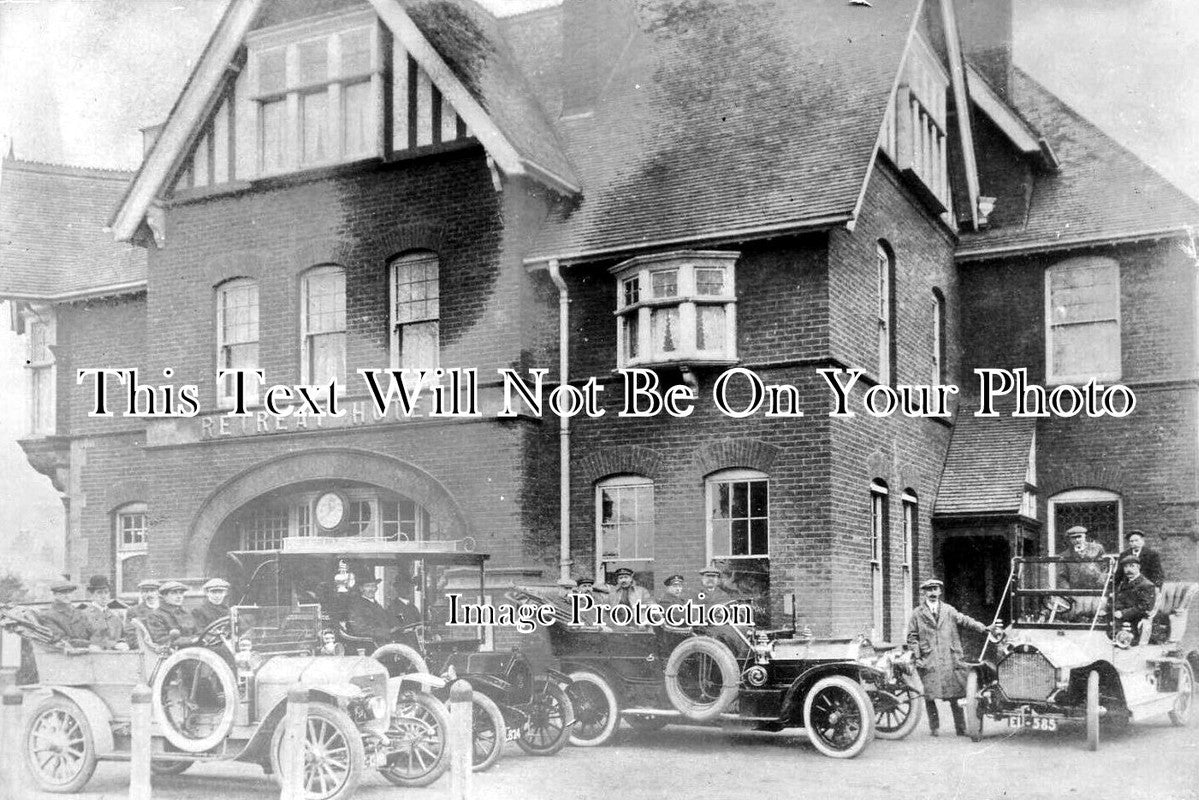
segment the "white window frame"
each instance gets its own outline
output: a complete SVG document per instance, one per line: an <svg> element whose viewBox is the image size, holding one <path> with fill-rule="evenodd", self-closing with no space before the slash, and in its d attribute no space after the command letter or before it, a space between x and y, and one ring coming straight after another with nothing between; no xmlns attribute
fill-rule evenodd
<svg viewBox="0 0 1199 800"><path fill-rule="evenodd" d="M1121 273L1120 264L1117 260L1100 256L1083 256L1060 261L1046 268L1044 278L1044 308L1046 379L1048 384L1076 384L1085 383L1093 378L1097 381L1119 381L1122 374L1122 320L1121 297ZM1084 269L1088 267L1114 271L1114 314L1089 320L1058 323L1053 323L1053 310L1052 283L1054 271ZM1060 373L1058 365L1053 362L1055 328L1112 323L1116 324L1115 368L1104 371L1086 371L1074 373Z"/></svg>
<svg viewBox="0 0 1199 800"><path fill-rule="evenodd" d="M250 105L253 114L254 148L258 176L266 176L378 157L383 155L384 142L383 119L383 66L382 61L384 29L371 9L365 9L263 29L247 34ZM370 84L367 146L360 152L346 152L343 133L346 87L364 83ZM303 96L321 93L326 95L325 117L327 150L324 158L305 161L303 155ZM276 101L284 102L282 129L282 165L268 170L264 149L264 104ZM341 57L341 36L366 32L370 45L370 62L368 68L344 72ZM327 71L323 80L304 80L301 74L300 46L324 41ZM285 69L283 87L265 87L261 85L259 63L263 54L283 50Z"/></svg>
<svg viewBox="0 0 1199 800"><path fill-rule="evenodd" d="M729 364L737 362L736 322L735 265L740 253L720 251L681 251L648 256L640 256L620 263L609 270L616 280L617 368L659 364L680 364L703 363ZM678 342L675 351L656 353L653 348L652 319L654 311L678 309ZM703 307L721 307L724 315L723 346L719 349L698 349L697 323ZM721 270L724 275L723 290L717 294L699 294L696 278L697 270ZM677 270L676 292L673 296L653 297L652 274ZM633 318L636 322L637 340L635 357L628 352ZM630 303L626 295L626 282L636 280L636 300Z"/></svg>
<svg viewBox="0 0 1199 800"><path fill-rule="evenodd" d="M903 557L901 570L902 609L911 610L915 605L914 577L914 568L919 532L919 505L918 496L913 490L905 489L901 495L903 516Z"/></svg>
<svg viewBox="0 0 1199 800"><path fill-rule="evenodd" d="M650 479L640 475L619 475L600 480L595 485L594 499L595 505L595 533L596 575L604 574L604 564L632 562L650 564L654 563L654 556L633 556L622 554L610 557L604 553L603 518L603 495L605 490L649 489L650 494L647 521L640 516L642 509L638 506L636 524L640 529L648 524L648 549L650 553L654 552L656 532L656 506L655 483ZM637 552L641 553L642 547L641 536L637 536Z"/></svg>
<svg viewBox="0 0 1199 800"><path fill-rule="evenodd" d="M877 380L880 385L891 385L894 377L893 350L894 326L892 295L894 290L895 258L890 249L884 242L880 241L876 243L876 320L878 339L878 367Z"/></svg>
<svg viewBox="0 0 1199 800"><path fill-rule="evenodd" d="M57 413L57 381L56 358L54 352L57 330L56 315L50 306L37 306L23 312L27 340L26 367L29 407L27 417L28 433L33 437L51 436L56 433ZM43 348L36 348L38 329L43 339Z"/></svg>
<svg viewBox="0 0 1199 800"><path fill-rule="evenodd" d="M1048 539L1046 551L1049 556L1057 555L1056 547L1059 533L1056 529L1056 510L1058 505L1066 505L1082 503L1117 502L1117 553L1124 549L1123 501L1122 496L1112 491L1096 489L1073 489L1059 493L1047 499L1047 515L1048 519L1047 532Z"/></svg>
<svg viewBox="0 0 1199 800"><path fill-rule="evenodd" d="M342 363L348 373L346 361L347 330L345 290L346 286L346 270L339 265L327 264L311 268L304 272L301 277L300 305L301 339L301 384L313 384L311 340L314 336L340 332L343 337ZM310 282L315 277L340 273L342 284L342 305L341 309L342 325L340 331L332 330L311 331L309 319L309 302ZM344 384L346 376L342 374L340 383Z"/></svg>
<svg viewBox="0 0 1199 800"><path fill-rule="evenodd" d="M889 543L889 490L887 484L876 478L870 484L870 556L872 615L872 640L883 636L885 625L885 609L887 601L885 594L886 581L883 570L886 562L885 550Z"/></svg>
<svg viewBox="0 0 1199 800"><path fill-rule="evenodd" d="M389 304L390 362L393 369L410 368L438 369L440 363L440 261L437 253L425 250L406 253L393 259L389 265ZM401 272L407 268L420 265L427 269L431 263L434 273L433 284L435 293L431 298L427 295L422 299L425 306L423 313L409 314L403 312L398 296L400 285L412 285L418 282L409 280L401 283ZM435 333L435 344L432 364L422 364L404 363L402 341L404 325L433 324ZM434 306L431 313L429 308L430 304Z"/></svg>
<svg viewBox="0 0 1199 800"><path fill-rule="evenodd" d="M216 320L217 374L226 367L226 348L233 345L254 345L256 353L254 363L247 369L257 369L260 362L258 348L260 340L259 315L259 294L257 281L251 278L234 278L219 285L216 290ZM226 299L234 293L243 290L252 290L252 316L253 338L232 342L225 340L225 325ZM218 408L232 408L235 404L235 394L227 390L226 382L217 377L217 400ZM246 384L247 405L256 405L258 401L258 382L251 378L247 378ZM231 380L227 383L231 386L236 384Z"/></svg>
<svg viewBox="0 0 1199 800"><path fill-rule="evenodd" d="M137 557L148 557L148 546L147 507L144 502L133 502L120 507L113 512L114 568L114 596L123 594L128 595L136 593L136 589L129 591L122 591L124 576L124 561ZM123 536L125 529L124 524L125 518L141 517L141 542L126 543Z"/></svg>
<svg viewBox="0 0 1199 800"><path fill-rule="evenodd" d="M705 505L704 510L706 533L706 542L705 563L710 563L714 558L727 559L747 559L770 558L771 550L771 522L770 479L768 474L752 469L737 468L722 470L705 477ZM732 554L731 529L730 525L730 540L727 554L715 555L713 510L716 502L716 492L719 484L763 481L767 491L766 516L766 553ZM751 515L744 519L751 521L764 517L756 517ZM752 529L749 538L752 543Z"/></svg>

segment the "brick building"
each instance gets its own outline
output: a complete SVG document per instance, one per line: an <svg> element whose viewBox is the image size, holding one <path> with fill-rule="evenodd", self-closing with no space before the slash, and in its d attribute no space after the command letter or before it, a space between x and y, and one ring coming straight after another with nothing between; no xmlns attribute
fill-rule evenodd
<svg viewBox="0 0 1199 800"><path fill-rule="evenodd" d="M40 410L25 450L68 502L69 571L110 574L125 591L143 574L238 577L225 552L270 547L288 535L472 538L493 557L495 587L632 566L647 587L715 560L726 581L777 618L791 612L821 632L899 637L918 581L943 572L952 599L974 614L989 614L1012 554L1056 551L1064 528L1083 520L1111 550L1140 527L1177 578L1199 576L1199 383L1196 338L1195 204L1012 65L1009 3L896 0L884 4L579 0L500 21L465 0L233 0L164 125L149 131L142 168L129 176L5 160L0 187L0 295L18 302L32 343L30 385ZM968 395L953 418L871 417L860 403L869 386L956 383L969 394L977 367L1025 368L1035 384L1123 383L1137 392L1137 411L1127 418L976 419ZM374 415L359 368L477 368L483 414L471 419ZM196 417L89 417L94 390L77 369L134 367L142 384L199 386ZM248 417L229 417L235 387L215 378L220 368L262 369L268 384L344 384L344 416L274 418L254 402ZM546 369L548 385L600 380L605 417L497 416L500 368ZM692 386L700 396L690 417L619 418L618 368L651 368L663 386ZM792 415L729 417L708 402L717 377L733 366L786 386ZM833 395L818 369L863 371L852 392L853 419L829 418ZM731 404L750 401L745 378L731 380Z"/></svg>

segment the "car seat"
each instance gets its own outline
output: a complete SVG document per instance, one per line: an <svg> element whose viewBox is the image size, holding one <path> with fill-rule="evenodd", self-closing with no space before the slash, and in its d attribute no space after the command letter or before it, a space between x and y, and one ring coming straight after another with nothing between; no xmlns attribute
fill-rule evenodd
<svg viewBox="0 0 1199 800"><path fill-rule="evenodd" d="M1163 620L1168 626L1169 631L1166 643L1174 643L1180 641L1186 630L1189 607L1199 592L1199 583L1191 582L1165 582L1158 591L1155 609L1149 620ZM1147 632L1154 626L1146 624L1142 634L1142 644L1147 640Z"/></svg>

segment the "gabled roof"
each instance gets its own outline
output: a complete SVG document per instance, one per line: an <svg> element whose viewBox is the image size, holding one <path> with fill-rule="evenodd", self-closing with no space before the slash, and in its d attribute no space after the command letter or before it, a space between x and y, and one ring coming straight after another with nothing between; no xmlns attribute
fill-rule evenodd
<svg viewBox="0 0 1199 800"><path fill-rule="evenodd" d="M146 283L146 254L143 249L115 242L105 227L107 213L120 198L133 173L56 165L5 158L0 167L0 297L53 301L87 296L141 290Z"/></svg>
<svg viewBox="0 0 1199 800"><path fill-rule="evenodd" d="M977 417L965 409L979 407L964 400L959 408L936 500L934 514L939 517L982 515L1015 515L1020 511L1028 472L1036 425L1036 419L1010 417L1010 410L1004 410L999 417Z"/></svg>
<svg viewBox="0 0 1199 800"><path fill-rule="evenodd" d="M380 18L444 94L504 174L526 176L566 195L578 190L570 163L559 147L554 131L528 90L495 20L467 0L368 0ZM212 111L237 52L265 0L232 0L130 187L111 222L118 240L131 240L165 183L171 178L203 123Z"/></svg>
<svg viewBox="0 0 1199 800"><path fill-rule="evenodd" d="M1014 69L1009 86L1009 103L1030 126L1047 140L1060 165L1056 172L1036 172L1030 202L1023 224L963 235L957 256L963 261L1004 253L1055 249L1080 244L1146 238L1180 231L1199 224L1199 204L1019 69Z"/></svg>
<svg viewBox="0 0 1199 800"><path fill-rule="evenodd" d="M920 0L885 0L870 7L836 0L714 0L686 5L670 0L640 0L637 15L639 33L591 114L558 120L558 130L581 180L584 197L575 205L563 204L546 224L527 261L580 258L662 243L751 235L756 232L826 226L851 219L864 184Z"/></svg>

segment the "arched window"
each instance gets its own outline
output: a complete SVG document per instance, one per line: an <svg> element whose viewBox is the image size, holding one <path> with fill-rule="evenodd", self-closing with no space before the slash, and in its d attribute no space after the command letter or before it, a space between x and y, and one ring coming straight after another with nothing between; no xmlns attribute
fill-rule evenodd
<svg viewBox="0 0 1199 800"><path fill-rule="evenodd" d="M881 637L885 640L890 639L886 573L888 562L887 553L889 540L888 496L889 492L887 484L883 480L875 479L870 484L870 529L871 553L870 557L873 637Z"/></svg>
<svg viewBox="0 0 1199 800"><path fill-rule="evenodd" d="M1048 499L1048 551L1050 555L1066 551L1071 545L1065 538L1065 531L1079 524L1087 529L1089 539L1101 544L1107 553L1118 553L1124 548L1122 525L1122 503L1120 495L1110 491L1097 489L1074 489L1057 494Z"/></svg>
<svg viewBox="0 0 1199 800"><path fill-rule="evenodd" d="M393 368L436 369L439 365L439 296L439 261L436 253L421 251L400 256L390 263L390 340L391 362Z"/></svg>
<svg viewBox="0 0 1199 800"><path fill-rule="evenodd" d="M257 282L248 278L236 278L220 284L216 290L217 374L224 370L253 370L258 368L259 315ZM235 400L236 379L232 374L218 379L218 406L224 408L233 407ZM246 378L245 383L247 401L256 402L258 397L258 384L256 380Z"/></svg>
<svg viewBox="0 0 1199 800"><path fill-rule="evenodd" d="M301 383L323 385L332 380L344 384L346 372L346 321L345 272L341 266L325 265L308 270L301 279L301 326L302 350Z"/></svg>
<svg viewBox="0 0 1199 800"><path fill-rule="evenodd" d="M935 288L931 291L933 295L932 308L932 356L933 364L932 377L934 385L944 385L946 381L946 375L945 352L946 348L945 337L945 313L946 305L944 295L939 288Z"/></svg>
<svg viewBox="0 0 1199 800"><path fill-rule="evenodd" d="M1065 260L1046 269L1046 371L1049 383L1085 383L1093 377L1097 380L1118 380L1121 376L1120 287L1119 264L1110 258L1094 257L1081 257Z"/></svg>
<svg viewBox="0 0 1199 800"><path fill-rule="evenodd" d="M613 562L643 561L652 563L654 556L655 517L654 512L654 484L649 478L633 475L622 475L601 480L596 485L596 534L597 576L605 572L605 564Z"/></svg>
<svg viewBox="0 0 1199 800"><path fill-rule="evenodd" d="M765 473L747 469L731 469L711 474L706 480L708 560L744 557L769 557L769 494L768 477Z"/></svg>
<svg viewBox="0 0 1199 800"><path fill-rule="evenodd" d="M894 368L893 292L895 268L895 257L889 245L884 241L876 242L877 322L878 371L878 382L882 385L889 385L893 382Z"/></svg>
<svg viewBox="0 0 1199 800"><path fill-rule="evenodd" d="M147 563L148 543L146 503L136 502L118 508L113 515L114 537L114 583L118 594L136 593L139 582L147 577Z"/></svg>
<svg viewBox="0 0 1199 800"><path fill-rule="evenodd" d="M911 489L905 489L902 494L903 522L903 558L901 574L902 608L907 612L914 607L916 564L919 540L919 510L917 493Z"/></svg>

